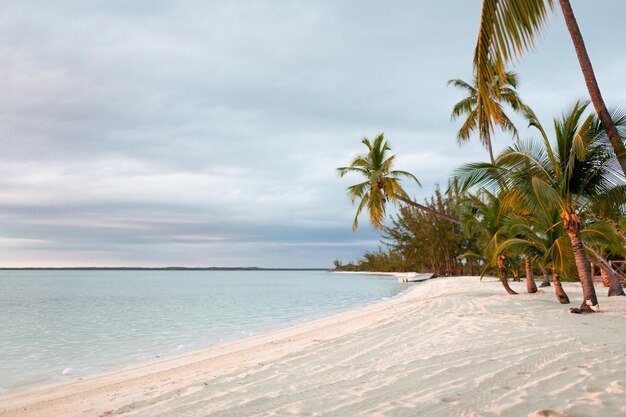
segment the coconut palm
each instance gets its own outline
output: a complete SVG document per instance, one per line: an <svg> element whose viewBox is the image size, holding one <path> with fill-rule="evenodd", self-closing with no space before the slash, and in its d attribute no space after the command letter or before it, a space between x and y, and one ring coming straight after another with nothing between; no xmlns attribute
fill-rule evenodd
<svg viewBox="0 0 626 417"><path fill-rule="evenodd" d="M495 251L495 256L508 252L511 248L510 242L515 241L527 241L523 238L533 238L536 234L531 223L534 218L532 215L522 215L513 213L504 220L507 231L508 238L497 247ZM536 293L538 290L534 279L533 270L533 264L540 262L542 259L538 254L535 245L528 245L526 246L513 248L513 252L523 256L526 279L527 293Z"/></svg>
<svg viewBox="0 0 626 417"><path fill-rule="evenodd" d="M550 169L549 175L545 177L545 168L541 176L532 176L532 185L535 196L544 204L559 207L564 229L570 239L579 276L583 289L584 300L581 307L581 311L591 311L597 304L597 299L584 246L584 236L590 233L582 231L585 226L581 219L586 207L598 200L606 199L607 195L622 196L626 195L626 188L624 178L614 164L613 157L604 145L603 135L604 131L597 117L593 115L582 118L588 103L577 103L569 114L563 116L561 120L555 122L557 145L556 154L552 151L549 141L546 140L546 151L551 163L544 166ZM544 134L546 133L535 116L531 114L531 123ZM530 153L526 156L536 160L542 155Z"/></svg>
<svg viewBox="0 0 626 417"><path fill-rule="evenodd" d="M595 311L598 304L587 257L581 236L581 230L584 226L581 216L592 201L610 195L615 196L626 195L626 180L616 163L614 156L606 146L606 136L596 115L583 116L589 103L577 102L570 111L555 121L556 147L552 146L542 125L531 110L527 109L530 125L538 129L543 139L543 144L530 142L516 144L503 152L496 160L495 164L469 164L458 171L465 184L491 184L495 186L505 184L510 189L516 191L525 204L542 206L544 210L558 209L561 218L560 222L571 243L577 270L583 290L583 302L580 311Z"/></svg>
<svg viewBox="0 0 626 417"><path fill-rule="evenodd" d="M545 27L548 15L554 8L555 0L483 0L477 43L475 50L474 61L479 96L490 112L495 111L489 97L492 93L489 85L494 79L492 62L497 62L496 71L500 74L504 74L504 66L534 47L538 33ZM626 175L626 149L622 138L611 117L602 97L588 53L569 0L559 0L567 28L571 36L589 93L594 107L621 167L622 172Z"/></svg>
<svg viewBox="0 0 626 417"><path fill-rule="evenodd" d="M348 187L348 194L353 204L359 201L352 227L354 232L358 227L358 217L364 208L369 214L370 223L377 229L382 229L386 211L386 204L390 202L395 205L400 201L443 219L454 222L461 223L458 219L436 211L428 207L412 201L399 182L403 177L413 180L420 186L418 179L411 173L404 171L392 169L395 156L387 153L391 150L382 133L372 142L367 138L362 138L362 143L366 146L368 151L366 154L356 156L349 166L337 168L340 178L349 173L356 173L365 177L365 181Z"/></svg>
<svg viewBox="0 0 626 417"><path fill-rule="evenodd" d="M518 137L518 131L505 112L501 103L507 103L514 111L520 111L524 106L516 91L518 83L518 76L510 70L502 77L495 73L493 81L490 85L494 91L487 96L490 106L485 106L485 99L481 100L478 94L478 82L475 77L471 85L460 79L453 79L448 81L448 85L452 85L465 91L466 97L461 100L454 106L451 117L453 121L465 115L465 120L457 135L459 145L469 141L472 133L478 133L479 139L488 151L491 162L495 162L492 147L492 137L496 126L502 130L511 133L514 137Z"/></svg>
<svg viewBox="0 0 626 417"><path fill-rule="evenodd" d="M555 294L560 303L567 305L570 301L561 284L559 277L571 270L573 265L573 256L570 242L564 235L562 224L560 218L559 211L551 208L545 211L540 207L529 216L512 215L507 218L506 225L510 238L503 240L497 248L495 252L510 251L522 253L527 260L537 263L541 268L546 281L549 268L552 272L552 277L554 284Z"/></svg>
<svg viewBox="0 0 626 417"><path fill-rule="evenodd" d="M613 269L606 257L607 252L610 251L618 255L623 256L626 251L622 237L614 224L607 220L601 220L588 225L585 229L581 230L581 238L588 256L589 262L600 270L601 275L604 286L609 287L608 296L626 296L626 294L621 285L618 273Z"/></svg>
<svg viewBox="0 0 626 417"><path fill-rule="evenodd" d="M463 217L466 235L477 240L480 246L483 250L483 257L486 266L483 275L488 267L497 267L500 281L508 294L513 295L518 294L509 285L506 277L507 261L507 253L504 251L496 252L501 242L509 238L506 234L503 221L510 211L510 207L509 200L503 197L507 193L502 191L500 195L492 193L487 190L482 190L478 195L469 195L466 207L467 210Z"/></svg>

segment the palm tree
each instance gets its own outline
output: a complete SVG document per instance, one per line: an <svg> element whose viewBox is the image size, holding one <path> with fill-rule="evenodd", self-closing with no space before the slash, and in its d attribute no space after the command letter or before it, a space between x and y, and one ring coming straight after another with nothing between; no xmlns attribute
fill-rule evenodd
<svg viewBox="0 0 626 417"><path fill-rule="evenodd" d="M489 184L496 185L505 184L511 190L516 190L521 198L529 205L536 204L543 206L546 210L553 208L559 210L563 228L570 240L578 273L583 289L584 299L580 311L595 311L598 303L583 242L581 238L581 230L584 226L581 218L585 209L593 200L608 196L626 196L626 179L621 173L609 148L605 147L606 137L597 116L592 115L582 118L588 103L578 103L559 120L555 120L556 148L552 147L540 122L531 110L527 109L530 125L538 129L542 136L543 146L533 142L520 143L504 151L497 159L495 164L469 164L458 171L466 186L472 184Z"/></svg>
<svg viewBox="0 0 626 417"><path fill-rule="evenodd" d="M480 140L487 149L492 164L494 160L491 140L496 126L502 130L511 133L514 137L518 137L517 129L505 113L501 103L507 103L514 111L520 111L524 106L516 91L518 83L518 76L512 71L506 72L503 78L496 73L491 84L493 91L488 97L489 106L485 106L485 100L481 100L478 94L478 82L475 77L471 85L460 79L449 80L447 84L463 89L467 96L460 101L454 106L451 117L453 121L464 115L467 116L457 135L459 145L469 141L472 134L477 131Z"/></svg>
<svg viewBox="0 0 626 417"><path fill-rule="evenodd" d="M505 226L509 237L496 248L496 256L502 253L508 252L511 248L509 243L513 241L523 241L526 243L525 237L534 237L534 231L531 222L534 218L533 214L523 215L512 212L505 220ZM538 251L534 245L526 245L526 246L514 248L513 252L522 255L524 259L524 266L526 278L527 293L536 293L538 290L534 279L533 270L533 264L538 263L541 259L537 254ZM525 233L520 233L520 229Z"/></svg>
<svg viewBox="0 0 626 417"><path fill-rule="evenodd" d="M474 61L479 97L490 112L496 111L489 97L493 93L489 87L494 78L492 62L497 62L496 72L504 75L504 66L513 60L522 56L525 51L534 47L538 33L544 28L549 12L554 9L555 0L483 0L480 23ZM588 53L569 0L559 0L566 24L574 45L581 69L594 107L621 167L622 171L626 176L626 147L603 100Z"/></svg>
<svg viewBox="0 0 626 417"><path fill-rule="evenodd" d="M400 201L443 219L453 222L460 223L458 219L436 211L428 207L412 201L400 184L401 177L412 179L420 186L418 179L411 173L404 171L392 169L395 156L387 154L391 150L382 133L372 142L367 138L363 138L362 142L369 151L365 154L356 156L349 166L337 168L340 178L349 173L357 173L365 177L365 181L348 187L348 194L353 204L360 199L352 227L354 232L358 227L358 218L363 209L367 208L371 224L380 231L383 227L383 220L385 216L387 202L395 204Z"/></svg>
<svg viewBox="0 0 626 417"><path fill-rule="evenodd" d="M508 238L505 232L503 221L505 217L509 212L510 205L507 203L507 199L501 198L505 193L498 195L492 193L487 190L481 190L479 195L469 195L466 207L468 209L464 216L465 233L469 236L475 238L479 243L483 250L483 258L485 262L485 269L481 275L484 275L488 267L497 267L500 281L503 286L509 295L514 295L518 294L509 286L506 276L506 269L507 254L503 251L497 253L497 249L501 242Z"/></svg>
<svg viewBox="0 0 626 417"><path fill-rule="evenodd" d="M571 245L564 234L558 210L551 208L544 210L541 206L537 206L535 211L529 216L510 215L506 220L508 232L511 237L501 242L497 249L497 253L504 251L512 251L522 253L527 259L538 263L544 275L544 281L547 280L548 268L551 269L556 297L561 304L568 304L570 300L561 285L560 276L572 269L573 259Z"/></svg>
<svg viewBox="0 0 626 417"><path fill-rule="evenodd" d="M623 259L626 252L626 241L622 235L619 225L620 221L626 213L626 208L623 195L606 196L595 202L589 209L591 216L595 219L600 219L603 221L596 223L604 226L603 230L597 230L592 240L586 239L585 244L590 262L599 269L604 286L609 288L609 296L620 295L626 295L619 280L619 275L613 268L608 260L609 257ZM618 129L620 128L620 122L616 122Z"/></svg>
<svg viewBox="0 0 626 417"><path fill-rule="evenodd" d="M612 156L603 145L601 135L603 131L597 116L589 115L583 120L583 114L588 104L577 103L568 115L564 115L561 121L555 121L555 128L557 139L557 154L553 152L548 141L546 139L546 151L552 160L550 176L532 177L534 193L541 200L554 202L561 210L563 225L572 245L577 269L583 289L584 300L581 307L581 311L589 311L598 304L583 241L584 223L580 220L586 206L598 199L606 198L606 194L624 195L626 188L614 186L618 183L624 183L624 179L612 165ZM545 134L537 119L531 115L531 124Z"/></svg>
<svg viewBox="0 0 626 417"><path fill-rule="evenodd" d="M608 296L626 296L621 285L618 275L605 257L607 250L620 255L624 255L625 250L623 240L614 224L606 219L594 222L581 231L581 238L588 254L588 258L591 264L597 267L600 271L603 283L607 287L609 287Z"/></svg>

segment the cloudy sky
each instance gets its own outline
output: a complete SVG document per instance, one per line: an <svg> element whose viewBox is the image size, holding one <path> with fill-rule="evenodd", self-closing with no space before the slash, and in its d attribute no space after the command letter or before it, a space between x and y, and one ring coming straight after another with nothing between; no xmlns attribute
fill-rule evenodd
<svg viewBox="0 0 626 417"><path fill-rule="evenodd" d="M408 187L418 200L430 194L436 183L445 183L455 167L466 161L486 160L486 153L477 143L458 148L454 136L459 124L449 122L450 108L462 95L445 84L449 78L471 78L471 61L481 1L262 1L258 0L166 1L58 1L4 0L0 16L0 266L212 266L329 267L335 257L348 261L377 246L378 236L366 224L354 235L350 227L354 211L344 190L356 178L337 179L334 168L346 164L361 149L360 138L384 132L398 156L398 167L416 173L424 187ZM521 78L520 93L546 122L587 92L562 18L556 13L536 50L515 67ZM625 12L621 0L596 2L572 0L608 105L626 105L626 54L622 51ZM498 135L496 150L511 142L507 135Z"/></svg>

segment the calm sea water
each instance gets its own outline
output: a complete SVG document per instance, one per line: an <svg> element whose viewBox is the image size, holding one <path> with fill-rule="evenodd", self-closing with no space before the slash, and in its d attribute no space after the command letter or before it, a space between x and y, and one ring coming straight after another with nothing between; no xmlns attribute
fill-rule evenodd
<svg viewBox="0 0 626 417"><path fill-rule="evenodd" d="M396 295L408 286L388 277L332 274L324 272L214 271L0 271L0 394L24 389L40 384L62 381L96 372L114 369L130 363L176 354L250 336L325 316Z"/></svg>

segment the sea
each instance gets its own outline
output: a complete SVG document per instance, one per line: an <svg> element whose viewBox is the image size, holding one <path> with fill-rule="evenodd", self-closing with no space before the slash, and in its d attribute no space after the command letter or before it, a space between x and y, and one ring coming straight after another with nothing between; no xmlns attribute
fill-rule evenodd
<svg viewBox="0 0 626 417"><path fill-rule="evenodd" d="M28 389L40 385L64 381L94 373L117 369L130 364L178 354L269 332L397 296L411 285L383 276L348 274L333 274L326 271L297 271L103 270L2 270L0 274L0 395Z"/></svg>

